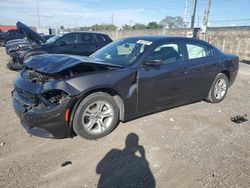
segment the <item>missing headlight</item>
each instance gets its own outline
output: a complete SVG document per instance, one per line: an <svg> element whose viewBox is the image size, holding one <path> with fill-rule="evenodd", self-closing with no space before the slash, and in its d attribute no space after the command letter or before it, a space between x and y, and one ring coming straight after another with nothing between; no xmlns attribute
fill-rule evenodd
<svg viewBox="0 0 250 188"><path fill-rule="evenodd" d="M68 97L67 93L64 92L60 90L53 90L46 92L41 96L45 99L47 100L43 102L47 104L44 105L55 104L57 105L61 104L62 101Z"/></svg>

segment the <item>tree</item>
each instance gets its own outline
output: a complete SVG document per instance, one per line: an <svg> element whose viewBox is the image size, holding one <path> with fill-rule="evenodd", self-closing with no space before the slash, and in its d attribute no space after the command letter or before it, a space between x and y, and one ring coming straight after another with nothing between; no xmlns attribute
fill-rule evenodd
<svg viewBox="0 0 250 188"><path fill-rule="evenodd" d="M115 25L109 24L96 24L92 26L91 25L90 29L95 31L110 30L116 30L117 27Z"/></svg>
<svg viewBox="0 0 250 188"><path fill-rule="evenodd" d="M174 17L170 16L166 16L163 20L161 20L160 24L164 26L164 27L171 28L183 28L187 27L187 26L182 17L178 16Z"/></svg>
<svg viewBox="0 0 250 188"><path fill-rule="evenodd" d="M138 30L142 29L146 29L146 25L138 23L137 23L131 27L133 28L131 29L137 29Z"/></svg>
<svg viewBox="0 0 250 188"><path fill-rule="evenodd" d="M92 28L85 26L83 26L78 28L80 29L78 30L83 31L88 31Z"/></svg>
<svg viewBox="0 0 250 188"><path fill-rule="evenodd" d="M126 30L130 30L132 27L130 25L126 24L122 26L122 29Z"/></svg>
<svg viewBox="0 0 250 188"><path fill-rule="evenodd" d="M147 25L147 29L158 29L162 28L162 25L161 25L156 22L149 22Z"/></svg>

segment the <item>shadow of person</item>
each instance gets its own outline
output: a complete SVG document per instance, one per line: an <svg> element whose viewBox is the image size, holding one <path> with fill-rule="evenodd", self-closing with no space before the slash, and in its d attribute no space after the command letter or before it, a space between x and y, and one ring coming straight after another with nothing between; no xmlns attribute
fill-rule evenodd
<svg viewBox="0 0 250 188"><path fill-rule="evenodd" d="M155 180L151 171L149 165L148 161L146 160L144 146L137 144L139 143L139 139L138 135L134 133L130 133L127 137L125 142L126 146L123 150L115 149L110 150L102 160L98 164L96 168L96 173L101 175L97 187L100 188L109 187L107 188L126 187L147 187L151 188L155 187Z"/></svg>

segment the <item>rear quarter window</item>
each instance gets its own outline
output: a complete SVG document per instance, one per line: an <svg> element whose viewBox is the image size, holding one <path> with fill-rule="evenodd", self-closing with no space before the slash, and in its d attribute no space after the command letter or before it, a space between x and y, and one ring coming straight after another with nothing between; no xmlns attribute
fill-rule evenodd
<svg viewBox="0 0 250 188"><path fill-rule="evenodd" d="M98 42L106 42L106 38L102 35L96 35L96 38Z"/></svg>

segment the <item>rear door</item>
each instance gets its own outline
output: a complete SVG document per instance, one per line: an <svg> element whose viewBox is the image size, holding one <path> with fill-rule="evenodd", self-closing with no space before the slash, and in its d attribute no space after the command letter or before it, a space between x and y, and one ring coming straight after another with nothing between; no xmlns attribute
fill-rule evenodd
<svg viewBox="0 0 250 188"><path fill-rule="evenodd" d="M213 50L210 46L196 42L190 41L192 42L186 42L185 44L189 67L188 68L189 79L190 83L190 87L188 89L189 94L190 92L190 97L194 98L195 99L203 99L207 97L208 95L209 90L212 84L214 79L218 72L218 59L215 55Z"/></svg>
<svg viewBox="0 0 250 188"><path fill-rule="evenodd" d="M96 44L96 42L93 34L91 33L79 33L78 36L78 42L79 42L76 49L76 53L79 55L88 56L95 52L96 50L95 42Z"/></svg>

